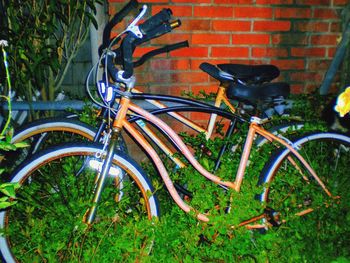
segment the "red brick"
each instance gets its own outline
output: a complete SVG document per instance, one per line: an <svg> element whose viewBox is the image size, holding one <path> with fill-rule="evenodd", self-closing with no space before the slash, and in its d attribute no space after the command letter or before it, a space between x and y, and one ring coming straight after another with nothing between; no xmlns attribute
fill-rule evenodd
<svg viewBox="0 0 350 263"><path fill-rule="evenodd" d="M210 6L194 6L194 16L197 17L206 17L223 18L232 17L233 15L233 7L222 7L218 8Z"/></svg>
<svg viewBox="0 0 350 263"><path fill-rule="evenodd" d="M305 65L304 60L300 59L281 59L277 60L271 60L271 64L275 65L281 69L283 70L292 69L290 70L304 69Z"/></svg>
<svg viewBox="0 0 350 263"><path fill-rule="evenodd" d="M341 29L341 23L339 22L333 22L335 23L331 23L330 31L333 32L339 32L343 31Z"/></svg>
<svg viewBox="0 0 350 263"><path fill-rule="evenodd" d="M248 48L240 47L212 47L211 53L211 57L221 57L234 58L247 57L249 54L249 50Z"/></svg>
<svg viewBox="0 0 350 263"><path fill-rule="evenodd" d="M326 49L324 48L292 48L291 50L291 54L292 56L301 57L324 57L326 54Z"/></svg>
<svg viewBox="0 0 350 263"><path fill-rule="evenodd" d="M293 4L293 0L256 0L256 4L282 4L286 5L289 4Z"/></svg>
<svg viewBox="0 0 350 263"><path fill-rule="evenodd" d="M294 81L309 81L316 82L320 83L322 81L323 77L324 76L320 74L315 72L293 72L291 73L290 74L290 79L292 79Z"/></svg>
<svg viewBox="0 0 350 263"><path fill-rule="evenodd" d="M338 35L334 35L335 34L331 35L315 35L311 36L311 44L316 45L336 45L337 43L337 39Z"/></svg>
<svg viewBox="0 0 350 263"><path fill-rule="evenodd" d="M251 29L251 23L250 21L246 21L228 20L213 20L212 23L213 30L218 31L250 31Z"/></svg>
<svg viewBox="0 0 350 263"><path fill-rule="evenodd" d="M168 87L167 87L171 92L172 95L176 95L182 97L188 97L188 92L191 91L191 85L194 85L191 83L184 83L180 86L176 84L176 86L172 85ZM184 116L188 116L191 114L184 112L183 111Z"/></svg>
<svg viewBox="0 0 350 263"><path fill-rule="evenodd" d="M182 72L180 73L172 74L172 82L177 83L198 83L206 81L207 77L201 72Z"/></svg>
<svg viewBox="0 0 350 263"><path fill-rule="evenodd" d="M262 7L237 7L235 8L234 9L234 17L239 18L272 18L272 8Z"/></svg>
<svg viewBox="0 0 350 263"><path fill-rule="evenodd" d="M275 18L310 18L311 16L311 9L309 8L290 8L284 7L282 8L277 8L274 10Z"/></svg>
<svg viewBox="0 0 350 263"><path fill-rule="evenodd" d="M167 3L170 1L166 0L141 0L138 2L147 4L150 3Z"/></svg>
<svg viewBox="0 0 350 263"><path fill-rule="evenodd" d="M326 57L333 58L337 49L338 48L332 47L334 48L330 47L329 46L327 54L329 55Z"/></svg>
<svg viewBox="0 0 350 263"><path fill-rule="evenodd" d="M322 60L319 59L315 60L309 60L308 62L307 69L310 70L324 70L328 69L331 62L331 60L321 59Z"/></svg>
<svg viewBox="0 0 350 263"><path fill-rule="evenodd" d="M291 93L296 94L300 94L304 92L304 85L300 84L292 84L290 85L291 89Z"/></svg>
<svg viewBox="0 0 350 263"><path fill-rule="evenodd" d="M161 5L163 6L152 6L152 13L153 15L159 12L164 8L169 8L172 10L174 18L175 17L191 17L192 15L192 6L179 6L171 5L167 6Z"/></svg>
<svg viewBox="0 0 350 263"><path fill-rule="evenodd" d="M208 94L211 93L216 93L218 88L218 81L212 78L209 79L213 81L213 82L203 85L196 85L192 86L192 91L194 94L198 94L201 91L203 91Z"/></svg>
<svg viewBox="0 0 350 263"><path fill-rule="evenodd" d="M190 31L194 31L198 30L205 31L209 31L211 26L211 21L208 19L203 19L205 20L199 19L182 19L182 24L179 30Z"/></svg>
<svg viewBox="0 0 350 263"><path fill-rule="evenodd" d="M318 5L330 5L330 0L296 0L296 4L299 5L309 5L313 6Z"/></svg>
<svg viewBox="0 0 350 263"><path fill-rule="evenodd" d="M177 3L184 3L188 4L189 3L193 4L198 3L200 4L205 3L211 3L211 0L191 0L191 2L188 1L190 0L173 0L170 2ZM169 1L170 0L166 1L169 2Z"/></svg>
<svg viewBox="0 0 350 263"><path fill-rule="evenodd" d="M189 85L188 84L184 84L180 85L174 84L159 83L153 84L152 82L151 87L151 88L143 92L148 92L164 94L169 94L178 96L182 96L182 94L185 90L187 93L189 89Z"/></svg>
<svg viewBox="0 0 350 263"><path fill-rule="evenodd" d="M293 25L295 31L308 32L327 32L329 27L329 23L327 22L320 22L306 21L308 22L302 21L295 21L294 20Z"/></svg>
<svg viewBox="0 0 350 263"><path fill-rule="evenodd" d="M232 43L235 44L250 44L265 45L270 43L270 35L266 34L259 34L255 33L251 34L244 34L236 33L238 34L234 34L232 38Z"/></svg>
<svg viewBox="0 0 350 263"><path fill-rule="evenodd" d="M254 31L289 31L291 27L291 22L289 21L254 21L253 28Z"/></svg>
<svg viewBox="0 0 350 263"><path fill-rule="evenodd" d="M294 46L301 45L306 45L308 42L308 36L304 34L296 33L292 32L294 33L280 34L278 34L272 35L272 44L279 45L290 45Z"/></svg>
<svg viewBox="0 0 350 263"><path fill-rule="evenodd" d="M217 4L253 4L253 0L214 0L214 3Z"/></svg>
<svg viewBox="0 0 350 263"><path fill-rule="evenodd" d="M174 12L174 18L180 17L183 25L170 34L165 35L151 41L151 45L147 44L137 48L135 55L140 55L161 45L173 43L185 40L189 40L191 48L186 48L172 52L168 55L164 54L149 61L144 66L134 69L140 87L153 92L180 95L180 90L191 90L195 92L203 88L216 90L218 82L199 69L200 64L207 61L214 64L221 63L233 63L252 64L273 63L280 67L282 72L280 79L288 81L292 86L292 92L308 92L319 87L321 80L327 70L336 50L337 39L341 34L341 27L340 12L344 5L348 4L350 0L191 0L141 0L142 3L149 3L149 9L154 13L166 7L170 7ZM109 10L112 15L123 7L126 2L121 0L110 0ZM129 16L113 30L113 34L125 28L125 23L133 17Z"/></svg>
<svg viewBox="0 0 350 263"><path fill-rule="evenodd" d="M199 67L201 63L206 62L210 63L214 65L218 64L227 63L227 59L218 59L206 58L203 58L199 59L191 59L190 62L191 66L191 70L199 70Z"/></svg>
<svg viewBox="0 0 350 263"><path fill-rule="evenodd" d="M154 49L153 47L137 47L134 52L133 55L133 57L139 57L148 52Z"/></svg>
<svg viewBox="0 0 350 263"><path fill-rule="evenodd" d="M171 52L170 56L173 57L208 57L208 47L189 47L189 48L178 50Z"/></svg>
<svg viewBox="0 0 350 263"><path fill-rule="evenodd" d="M315 83L309 82L311 83L305 83L304 81L304 93L312 93L316 92L319 88L320 87L320 83ZM332 93L331 89L330 90Z"/></svg>
<svg viewBox="0 0 350 263"><path fill-rule="evenodd" d="M207 33L203 34L193 34L192 37L192 44L210 44L208 45L214 44L212 45L219 44L229 44L231 39L230 35L226 34L212 34Z"/></svg>
<svg viewBox="0 0 350 263"><path fill-rule="evenodd" d="M197 125L199 121L200 126L202 126L202 128L207 128L209 116L207 113L195 112L191 112L189 118L194 121L195 121Z"/></svg>
<svg viewBox="0 0 350 263"><path fill-rule="evenodd" d="M153 70L188 70L190 65L190 63L188 59L184 60L185 59L170 60L172 59L152 59L150 63Z"/></svg>
<svg viewBox="0 0 350 263"><path fill-rule="evenodd" d="M333 0L333 5L344 5L348 4L348 0Z"/></svg>
<svg viewBox="0 0 350 263"><path fill-rule="evenodd" d="M172 81L172 77L173 73L161 71L155 71L153 72L148 74L148 75L149 82L160 83L171 83Z"/></svg>
<svg viewBox="0 0 350 263"><path fill-rule="evenodd" d="M330 19L338 19L338 15L336 11L336 9L326 8L318 8L314 10L313 18Z"/></svg>
<svg viewBox="0 0 350 263"><path fill-rule="evenodd" d="M194 3L211 3L211 0L191 0L190 2L191 4ZM189 0L172 0L173 3L189 3ZM167 2L169 2L168 0Z"/></svg>
<svg viewBox="0 0 350 263"><path fill-rule="evenodd" d="M137 80L137 89L140 89L140 86L143 86L149 82L149 78L148 74L145 74L144 67L139 67L134 70L134 73Z"/></svg>
<svg viewBox="0 0 350 263"><path fill-rule="evenodd" d="M288 55L288 50L285 48L252 48L252 57L287 57Z"/></svg>
<svg viewBox="0 0 350 263"><path fill-rule="evenodd" d="M188 40L192 39L191 38L190 34L185 34L175 33L176 30L171 33L166 34L160 37L153 39L152 39L151 43L154 44L159 44L163 45L167 44L171 44L182 41Z"/></svg>

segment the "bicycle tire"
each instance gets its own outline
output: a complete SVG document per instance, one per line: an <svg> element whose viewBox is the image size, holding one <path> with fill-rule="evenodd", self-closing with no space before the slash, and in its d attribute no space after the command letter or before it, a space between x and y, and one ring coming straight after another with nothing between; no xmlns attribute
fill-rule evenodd
<svg viewBox="0 0 350 263"><path fill-rule="evenodd" d="M5 236L0 237L1 256L8 262L22 261L29 262L50 260L48 255L52 254L61 261L70 261L79 251L79 258L83 261L91 260L92 254L96 253L96 247L85 255L84 249L91 246L95 239L99 238L98 247L105 251L106 246L102 241L106 235L115 235L120 238L129 239L130 225L145 224L140 218L146 218L151 219L159 216L158 202L151 184L148 178L138 164L121 152L116 152L113 159L114 166L110 171L113 176L108 176L108 180L98 207L96 222L90 227L86 227L82 220L90 204L95 183L92 174L97 172L89 166L93 160L98 162L97 156L101 149L101 145L87 144L68 144L47 149L37 154L22 164L14 174L10 182L17 182L21 185L16 194L18 202L9 209L0 212L0 228L4 230ZM153 244L151 238L142 233L146 241L142 241L147 249ZM123 247L117 241L116 249ZM123 229L129 227L128 232L124 234ZM113 255L118 259L118 252ZM102 235L97 234L103 229ZM123 179L128 175L128 180Z"/></svg>
<svg viewBox="0 0 350 263"><path fill-rule="evenodd" d="M50 118L39 120L37 120L22 126L16 131L12 138L11 142L14 143L20 142L37 135L47 132L56 132L60 131L69 133L78 134L87 139L92 141L96 133L96 129L93 127L74 118L65 118Z"/></svg>
<svg viewBox="0 0 350 263"><path fill-rule="evenodd" d="M27 158L39 151L53 145L70 142L78 142L93 141L97 133L97 129L75 118L55 117L57 118L48 118L34 121L22 126L16 131L11 140L11 143L17 143L19 142L28 141L29 146L5 153L6 158L3 162L3 165L9 168L9 174L17 166ZM118 149L127 153L127 147L123 138L121 137Z"/></svg>
<svg viewBox="0 0 350 263"><path fill-rule="evenodd" d="M316 172L327 188L332 194L334 198L328 196L317 182L305 169L298 161L297 163L300 170L295 169L292 164L287 158L291 155L289 149L282 149L277 152L264 167L259 180L259 184L264 188L259 198L266 208L267 218L268 216L270 225L278 226L284 222L292 221L296 218L307 217L303 223L317 224L317 230L314 229L315 234L320 231L338 233L342 236L337 244L345 247L349 247L350 193L348 190L350 184L350 180L348 168L348 163L350 159L350 138L346 135L330 132L316 132L299 138L293 142L293 146L300 153ZM334 243L332 239L328 243ZM301 170L305 178L300 173ZM325 238L330 235L324 235Z"/></svg>

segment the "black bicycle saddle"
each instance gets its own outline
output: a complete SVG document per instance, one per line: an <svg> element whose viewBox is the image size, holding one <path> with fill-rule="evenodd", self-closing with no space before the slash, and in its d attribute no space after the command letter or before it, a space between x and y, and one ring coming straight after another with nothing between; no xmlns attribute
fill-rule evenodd
<svg viewBox="0 0 350 263"><path fill-rule="evenodd" d="M287 97L290 92L290 87L288 83L281 82L269 83L271 82L256 84L258 83L250 84L246 83L229 73L209 63L205 62L200 65L200 69L207 73L214 78L220 81L221 84L226 87L226 94L229 99L235 99L247 101L253 104L258 100L266 100L270 98L277 97ZM262 74L259 75L262 76Z"/></svg>
<svg viewBox="0 0 350 263"><path fill-rule="evenodd" d="M261 84L259 83L269 82L274 79L278 77L280 73L279 69L273 65L253 65L233 64L218 64L217 67L222 70L232 75L236 78L244 82L255 84Z"/></svg>

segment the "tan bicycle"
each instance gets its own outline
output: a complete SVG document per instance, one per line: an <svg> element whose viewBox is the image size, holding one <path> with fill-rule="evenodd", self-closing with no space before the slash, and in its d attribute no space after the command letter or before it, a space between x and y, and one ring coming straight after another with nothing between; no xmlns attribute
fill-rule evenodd
<svg viewBox="0 0 350 263"><path fill-rule="evenodd" d="M350 137L341 134L326 132L317 132L292 140L270 133L262 127L261 119L257 117L248 118L213 107L203 107L201 111L221 115L233 123L245 123L249 125L236 176L230 173L220 177L205 169L173 129L158 117L133 103L133 89L136 82L132 66L124 65L124 70L109 68L111 76L114 80L113 91L121 97L116 113L102 145L95 145L86 143L62 145L47 150L35 156L20 167L14 174L11 182L18 182L21 186L17 193L19 200L12 208L0 213L0 227L4 229L4 235L0 238L1 252L7 262L32 259L52 248L59 236L61 241L57 247L57 254L61 260L67 260L70 248L78 246L81 251L87 246L87 232L95 234L101 231L107 235L123 236L131 226L137 226L141 218L148 218L151 222L160 216L157 195L151 181L140 166L131 157L116 149L120 132L124 130L149 154L164 184L175 203L186 213L192 214L199 220L211 223L211 214L191 205L191 201L184 200L175 187L164 163L152 144L130 122L128 117L130 113L157 128L170 140L178 151L196 171L228 195L233 192L240 192L242 186L253 143L258 135L262 136L276 148L276 152L265 166L258 180L262 190L258 198L264 211L232 227L244 226L250 229L265 229L282 224L292 217L299 217L311 214L317 215L320 211L337 215L337 220L331 222L338 227L342 226L349 214L350 195L348 189L349 182L348 169L350 150ZM170 21L159 16L154 16L142 24L136 25L144 12L141 13L124 33L125 37L121 45L130 56L124 59L130 62L135 41L144 37L151 38L171 31ZM38 245L38 236L46 236ZM227 208L214 205L213 210ZM41 250L33 250L34 245Z"/></svg>

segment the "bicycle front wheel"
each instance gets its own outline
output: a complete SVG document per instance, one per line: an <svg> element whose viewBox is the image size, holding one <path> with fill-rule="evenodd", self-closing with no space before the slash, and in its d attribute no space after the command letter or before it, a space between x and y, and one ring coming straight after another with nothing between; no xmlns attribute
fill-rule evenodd
<svg viewBox="0 0 350 263"><path fill-rule="evenodd" d="M306 168L292 155L288 149L283 149L278 152L264 168L259 182L263 187L263 192L259 199L266 205L269 220L272 225L278 225L286 221L297 221L295 219L300 219L304 228L310 223L310 231L319 235L314 238L320 238L319 242L326 244L333 244L337 239L339 247L350 248L350 193L349 189L350 183L349 167L350 157L350 137L341 134L325 132L326 133L315 133L304 136L294 142L293 145L308 163L316 173L319 180L310 174ZM305 216L302 221L300 216ZM306 235L313 236L310 233Z"/></svg>
<svg viewBox="0 0 350 263"><path fill-rule="evenodd" d="M0 241L2 255L6 262L18 261L22 262L55 261L65 262L76 261L93 261L98 259L107 262L115 260L123 261L124 257L135 258L147 252L153 241L151 219L158 216L158 205L154 191L147 177L139 166L128 157L119 152L114 155L113 162L97 211L97 215L94 224L90 225L85 224L84 220L91 203L95 186L96 176L101 168L101 160L95 156L100 156L101 147L87 144L78 144L51 148L41 153L25 163L15 172L11 182L17 182L21 185L16 194L18 200L16 204L9 209L0 213L0 226L3 232ZM112 256L113 260L105 257Z"/></svg>

